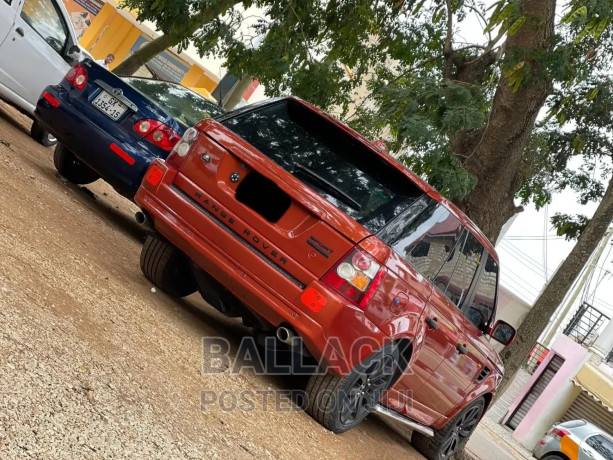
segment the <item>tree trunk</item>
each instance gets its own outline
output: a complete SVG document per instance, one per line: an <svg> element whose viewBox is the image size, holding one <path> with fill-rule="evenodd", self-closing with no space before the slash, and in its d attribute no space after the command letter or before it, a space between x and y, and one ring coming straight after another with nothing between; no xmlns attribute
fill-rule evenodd
<svg viewBox="0 0 613 460"><path fill-rule="evenodd" d="M495 243L502 227L514 214L521 211L514 203L514 197L525 179L521 166L522 155L532 133L537 116L551 91L551 83L538 75L538 63L528 59L523 66L529 66L533 81L523 83L515 92L506 77L501 76L494 98L486 128L479 131L461 133L451 141L452 151L467 171L478 178L477 185L459 204L465 213L475 222L491 241ZM507 38L506 51L523 50L528 56L533 49L546 50L550 48L550 40L554 33L554 20L556 0L521 0L521 12L527 19L519 32ZM457 75L460 82L463 74L470 76L474 73L465 67Z"/></svg>
<svg viewBox="0 0 613 460"><path fill-rule="evenodd" d="M170 47L175 45L178 41L170 35L162 35L145 45L135 52L114 69L114 73L121 75L132 75L140 68L156 56Z"/></svg>
<svg viewBox="0 0 613 460"><path fill-rule="evenodd" d="M520 326L515 340L510 346L505 348L501 354L505 367L505 374L502 382L498 390L498 396L502 395L545 328L559 305L575 280L606 233L613 220L613 177L611 177L607 190L594 215L586 227L569 255L560 266Z"/></svg>
<svg viewBox="0 0 613 460"><path fill-rule="evenodd" d="M137 70L163 51L178 44L184 38L189 38L204 25L211 21L219 16L223 15L226 11L243 0L219 0L208 6L202 11L196 15L189 18L189 23L185 31L181 31L181 33L171 33L165 34L153 40L135 52L114 69L114 72L121 75L133 75Z"/></svg>
<svg viewBox="0 0 613 460"><path fill-rule="evenodd" d="M244 94L254 81L253 77L245 76L239 80L227 95L222 95L224 96L222 101L220 101L226 110L233 110L241 101Z"/></svg>

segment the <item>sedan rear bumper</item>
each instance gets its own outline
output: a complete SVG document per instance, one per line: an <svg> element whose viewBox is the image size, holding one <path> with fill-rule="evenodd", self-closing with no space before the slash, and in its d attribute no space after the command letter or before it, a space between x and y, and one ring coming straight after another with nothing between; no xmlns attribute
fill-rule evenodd
<svg viewBox="0 0 613 460"><path fill-rule="evenodd" d="M60 86L49 86L44 90L60 104L56 107L42 97L38 101L34 115L41 125L51 132L60 142L78 157L78 159L95 171L121 194L132 200L147 168L156 156L145 142L136 142L135 145L126 144L98 126L71 105L68 99L68 92Z"/></svg>

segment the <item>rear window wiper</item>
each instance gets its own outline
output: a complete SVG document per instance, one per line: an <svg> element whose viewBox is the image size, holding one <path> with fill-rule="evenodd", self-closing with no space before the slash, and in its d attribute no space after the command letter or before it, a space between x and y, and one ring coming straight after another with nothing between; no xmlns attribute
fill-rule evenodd
<svg viewBox="0 0 613 460"><path fill-rule="evenodd" d="M295 175L299 175L308 180L314 185L333 196L352 208L358 211L361 209L361 205L345 192L310 169L300 164L294 164L292 173Z"/></svg>

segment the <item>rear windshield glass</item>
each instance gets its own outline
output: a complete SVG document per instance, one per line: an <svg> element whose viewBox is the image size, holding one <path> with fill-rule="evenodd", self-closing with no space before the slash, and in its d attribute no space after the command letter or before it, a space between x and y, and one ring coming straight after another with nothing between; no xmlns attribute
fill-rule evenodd
<svg viewBox="0 0 613 460"><path fill-rule="evenodd" d="M378 231L423 194L411 180L355 138L308 108L293 100L283 100L278 102L249 111L240 113L230 118L220 120L223 124L302 181L315 191L372 232Z"/></svg>
<svg viewBox="0 0 613 460"><path fill-rule="evenodd" d="M168 82L148 79L129 77L122 79L164 109L170 116L187 127L192 126L196 124L203 119L218 116L225 112L220 108L200 95L180 85Z"/></svg>

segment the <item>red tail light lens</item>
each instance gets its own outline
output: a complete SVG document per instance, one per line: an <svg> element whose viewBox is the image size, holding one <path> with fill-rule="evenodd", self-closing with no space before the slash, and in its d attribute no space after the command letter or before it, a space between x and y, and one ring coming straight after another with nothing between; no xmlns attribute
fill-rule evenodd
<svg viewBox="0 0 613 460"><path fill-rule="evenodd" d="M566 436L570 435L570 432L561 428L557 427L554 427L551 431L551 435L560 439Z"/></svg>
<svg viewBox="0 0 613 460"><path fill-rule="evenodd" d="M164 172L159 167L154 164L152 164L147 171L145 177L145 181L149 184L155 187L159 184L164 174Z"/></svg>
<svg viewBox="0 0 613 460"><path fill-rule="evenodd" d="M150 119L142 119L135 123L134 130L139 134L145 137L149 141L161 148L167 151L171 151L180 139L180 136L173 129L162 123L156 120Z"/></svg>
<svg viewBox="0 0 613 460"><path fill-rule="evenodd" d="M199 135L198 131L194 128L188 128L181 139L174 147L171 153L166 160L167 163L173 165L175 168L180 169L185 161L193 145L197 140Z"/></svg>
<svg viewBox="0 0 613 460"><path fill-rule="evenodd" d="M370 255L357 248L353 250L324 276L322 280L331 287L360 308L365 309L368 303L374 294L384 275L385 271Z"/></svg>
<svg viewBox="0 0 613 460"><path fill-rule="evenodd" d="M77 64L68 71L65 77L65 79L71 83L75 88L80 89L84 89L87 83L87 72L84 66L80 64Z"/></svg>

